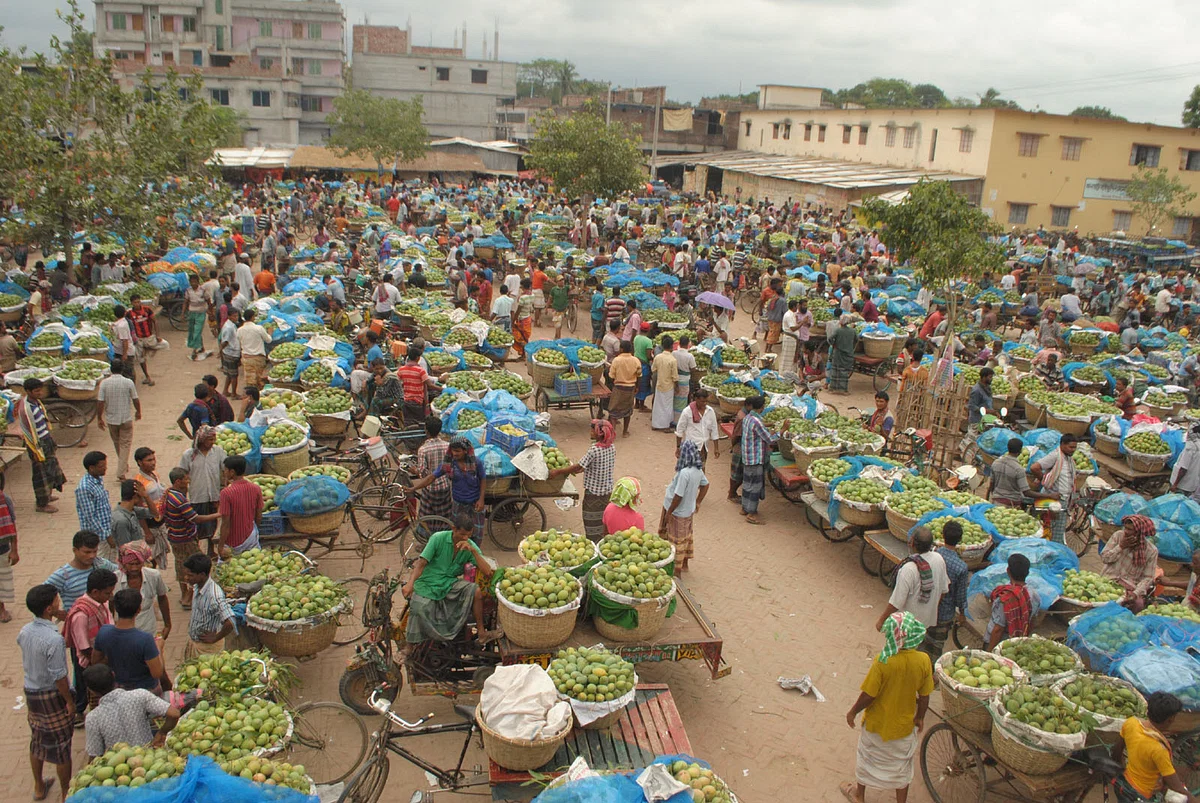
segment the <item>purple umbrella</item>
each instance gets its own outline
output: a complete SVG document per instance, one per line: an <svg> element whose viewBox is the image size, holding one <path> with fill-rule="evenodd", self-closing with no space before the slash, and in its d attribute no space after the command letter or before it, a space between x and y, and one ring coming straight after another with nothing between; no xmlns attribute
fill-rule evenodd
<svg viewBox="0 0 1200 803"><path fill-rule="evenodd" d="M734 301L719 293L708 291L699 294L696 298L696 302L704 303L724 308L731 311L735 309Z"/></svg>

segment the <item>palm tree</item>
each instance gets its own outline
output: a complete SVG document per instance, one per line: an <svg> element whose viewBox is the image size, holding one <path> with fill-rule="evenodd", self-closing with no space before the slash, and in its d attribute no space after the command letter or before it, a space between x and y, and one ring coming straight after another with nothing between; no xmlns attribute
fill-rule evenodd
<svg viewBox="0 0 1200 803"><path fill-rule="evenodd" d="M578 73L574 64L567 60L561 60L556 66L554 70L553 79L558 88L559 102L561 102L563 95L570 94L578 77Z"/></svg>

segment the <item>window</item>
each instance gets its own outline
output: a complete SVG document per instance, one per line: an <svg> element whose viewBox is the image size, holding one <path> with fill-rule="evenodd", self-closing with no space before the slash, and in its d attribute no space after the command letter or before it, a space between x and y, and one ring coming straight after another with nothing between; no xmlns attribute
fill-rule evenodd
<svg viewBox="0 0 1200 803"><path fill-rule="evenodd" d="M1064 137L1062 141L1062 160L1067 161L1079 161L1081 156L1081 151L1083 142L1083 138L1078 138Z"/></svg>
<svg viewBox="0 0 1200 803"><path fill-rule="evenodd" d="M823 124L818 126L818 142L825 142L826 136L826 132L827 126Z"/></svg>
<svg viewBox="0 0 1200 803"><path fill-rule="evenodd" d="M119 14L115 13L111 15L111 21L110 30L127 30L127 19L125 14Z"/></svg>
<svg viewBox="0 0 1200 803"><path fill-rule="evenodd" d="M259 35L263 37L270 37L273 33L273 29L271 21L265 20L259 20Z"/></svg>
<svg viewBox="0 0 1200 803"><path fill-rule="evenodd" d="M134 31L144 31L144 16L140 14L135 15L131 15L132 27Z"/></svg>
<svg viewBox="0 0 1200 803"><path fill-rule="evenodd" d="M304 39L304 24L299 22L292 22L292 38L297 39Z"/></svg>
<svg viewBox="0 0 1200 803"><path fill-rule="evenodd" d="M192 66L203 66L203 51L197 50L192 51Z"/></svg>
<svg viewBox="0 0 1200 803"><path fill-rule="evenodd" d="M213 103L223 106L230 106L229 89L210 89L210 95Z"/></svg>
<svg viewBox="0 0 1200 803"><path fill-rule="evenodd" d="M779 139L780 129L780 123L772 123L772 139Z"/></svg>
<svg viewBox="0 0 1200 803"><path fill-rule="evenodd" d="M1132 212L1126 211L1113 211L1113 231L1127 231L1132 226Z"/></svg>
<svg viewBox="0 0 1200 803"><path fill-rule="evenodd" d="M1132 148L1130 163L1132 165L1144 166L1153 168L1158 166L1161 150L1161 146L1135 144Z"/></svg>
<svg viewBox="0 0 1200 803"><path fill-rule="evenodd" d="M111 54L114 60L130 60L131 56L130 52L122 51L112 51Z"/></svg>
<svg viewBox="0 0 1200 803"><path fill-rule="evenodd" d="M1186 171L1200 171L1200 150L1189 150L1184 152L1182 169Z"/></svg>
<svg viewBox="0 0 1200 803"><path fill-rule="evenodd" d="M195 33L197 29L196 26L196 18L193 16L182 17L182 28L184 33Z"/></svg>
<svg viewBox="0 0 1200 803"><path fill-rule="evenodd" d="M322 111L321 104L321 98L313 96L302 96L300 98L300 107L302 112L318 112Z"/></svg>
<svg viewBox="0 0 1200 803"><path fill-rule="evenodd" d="M178 90L178 95L180 100L186 103L191 100L191 94L190 90L186 87L180 87Z"/></svg>
<svg viewBox="0 0 1200 803"><path fill-rule="evenodd" d="M851 142L852 130L853 126L843 125L842 140L843 144L848 144Z"/></svg>
<svg viewBox="0 0 1200 803"><path fill-rule="evenodd" d="M804 141L811 141L811 137L813 125L811 124L805 124L804 129Z"/></svg>
<svg viewBox="0 0 1200 803"><path fill-rule="evenodd" d="M312 40L320 40L323 38L322 33L322 25L319 23L308 23L308 38Z"/></svg>
<svg viewBox="0 0 1200 803"><path fill-rule="evenodd" d="M891 148L895 146L896 142L896 129L894 126L890 126L885 129L885 147Z"/></svg>
<svg viewBox="0 0 1200 803"><path fill-rule="evenodd" d="M915 143L915 127L905 127L904 131L903 148L910 149L914 147Z"/></svg>
<svg viewBox="0 0 1200 803"><path fill-rule="evenodd" d="M960 130L959 153L969 153L972 151L974 130L965 128Z"/></svg>
<svg viewBox="0 0 1200 803"><path fill-rule="evenodd" d="M271 92L267 90L252 90L252 106L266 108L271 106Z"/></svg>
<svg viewBox="0 0 1200 803"><path fill-rule="evenodd" d="M479 69L471 69L471 84L479 84L486 85L488 82L488 71Z"/></svg>
<svg viewBox="0 0 1200 803"><path fill-rule="evenodd" d="M223 26L217 26L215 29L215 46L217 51L224 51L225 47L225 30Z"/></svg>
<svg viewBox="0 0 1200 803"><path fill-rule="evenodd" d="M751 132L751 125L752 125L751 121L745 121L745 136L749 136Z"/></svg>
<svg viewBox="0 0 1200 803"><path fill-rule="evenodd" d="M214 12L219 15L224 13L223 10L223 0L214 0Z"/></svg>
<svg viewBox="0 0 1200 803"><path fill-rule="evenodd" d="M307 62L307 75L321 75L322 69L321 61L316 59L309 59Z"/></svg>
<svg viewBox="0 0 1200 803"><path fill-rule="evenodd" d="M1008 223L1012 224L1023 225L1027 223L1030 206L1030 204L1016 203L1009 203L1009 208Z"/></svg>
<svg viewBox="0 0 1200 803"><path fill-rule="evenodd" d="M446 67L436 67L436 77L438 81L450 81L450 68Z"/></svg>
<svg viewBox="0 0 1200 803"><path fill-rule="evenodd" d="M934 129L931 134L928 158L928 162L933 162L935 158L938 135L938 129Z"/></svg>
<svg viewBox="0 0 1200 803"><path fill-rule="evenodd" d="M783 139L788 140L790 139L791 127L791 123L784 123L783 132Z"/></svg>
<svg viewBox="0 0 1200 803"><path fill-rule="evenodd" d="M1073 207L1055 206L1051 206L1051 225L1054 227L1068 227L1070 224L1070 215Z"/></svg>
<svg viewBox="0 0 1200 803"><path fill-rule="evenodd" d="M274 60L271 58L259 58L259 65L260 69L264 70L268 70L273 68Z"/></svg>
<svg viewBox="0 0 1200 803"><path fill-rule="evenodd" d="M1189 238L1191 234L1193 223L1193 219L1189 217L1175 217L1173 227L1172 236L1183 239Z"/></svg>
<svg viewBox="0 0 1200 803"><path fill-rule="evenodd" d="M1021 133L1019 137L1018 155L1022 157L1036 157L1038 152L1040 137L1036 134Z"/></svg>
<svg viewBox="0 0 1200 803"><path fill-rule="evenodd" d="M860 126L859 132L858 143L861 146L866 146L868 139L868 128L865 126Z"/></svg>
<svg viewBox="0 0 1200 803"><path fill-rule="evenodd" d="M292 57L291 73L295 75L304 75L304 59L296 57Z"/></svg>

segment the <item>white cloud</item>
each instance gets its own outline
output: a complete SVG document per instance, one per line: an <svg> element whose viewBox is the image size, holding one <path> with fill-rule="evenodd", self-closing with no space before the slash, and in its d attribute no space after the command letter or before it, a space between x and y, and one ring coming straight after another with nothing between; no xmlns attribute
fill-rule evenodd
<svg viewBox="0 0 1200 803"><path fill-rule="evenodd" d="M994 86L1026 107L1064 113L1080 105L1103 105L1130 119L1177 125L1182 104L1200 77L1200 62L1190 56L1198 28L1191 0L1148 0L1135 6L1116 0L1010 0L1005 4L971 0L733 0L609 0L603 3L577 0L451 0L400 8L391 0L345 0L347 23L405 24L410 12L417 44L450 45L456 29L467 23L469 52L477 54L498 23L501 35L500 52L504 59L568 58L584 77L611 80L618 85L667 85L671 98L696 101L703 94L748 91L765 82L846 87L878 75L939 85L950 96L975 96ZM58 27L51 5L34 5L0 18L6 43L41 47Z"/></svg>

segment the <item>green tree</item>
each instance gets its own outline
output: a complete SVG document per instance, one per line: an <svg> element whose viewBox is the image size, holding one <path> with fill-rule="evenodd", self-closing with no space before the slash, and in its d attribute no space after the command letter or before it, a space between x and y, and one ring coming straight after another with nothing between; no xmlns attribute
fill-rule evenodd
<svg viewBox="0 0 1200 803"><path fill-rule="evenodd" d="M988 88L984 94L980 96L978 106L981 108L999 108L1021 110L1021 108L1016 102L1002 98L999 91L994 88Z"/></svg>
<svg viewBox="0 0 1200 803"><path fill-rule="evenodd" d="M612 197L635 188L646 180L639 135L620 123L605 124L603 110L590 103L578 113L560 118L548 113L537 120L537 132L530 142L526 165L547 175L555 185L573 195Z"/></svg>
<svg viewBox="0 0 1200 803"><path fill-rule="evenodd" d="M711 97L712 100L727 101L748 104L757 104L759 95L758 91L752 91L740 94L730 94L724 93ZM828 92L828 90L823 90L823 93Z"/></svg>
<svg viewBox="0 0 1200 803"><path fill-rule="evenodd" d="M0 103L11 112L0 117L0 187L0 194L15 200L21 211L2 225L7 236L36 243L48 254L62 248L69 269L74 261L73 236L77 230L121 237L133 251L162 231L159 220L169 219L177 209L218 202L229 193L209 161L213 147L229 134L229 128L208 102L200 100L202 86L198 76L185 80L171 71L164 76L145 74L134 92L121 91L111 59L99 59L83 44L88 38L82 13L74 1L61 16L69 35L52 39L49 53L30 55L22 51L0 48ZM20 64L32 64L33 70L21 71Z"/></svg>
<svg viewBox="0 0 1200 803"><path fill-rule="evenodd" d="M1171 176L1166 168L1150 168L1140 166L1134 178L1126 185L1126 193L1132 203L1132 212L1146 222L1148 235L1153 234L1160 224L1169 218L1188 216L1187 208L1197 198L1197 193L1192 191L1176 177Z"/></svg>
<svg viewBox="0 0 1200 803"><path fill-rule="evenodd" d="M558 62L552 77L558 95L557 102L561 102L562 97L572 92L579 76L575 65L566 59Z"/></svg>
<svg viewBox="0 0 1200 803"><path fill-rule="evenodd" d="M971 205L949 182L922 180L911 188L908 197L900 203L893 205L879 198L868 199L862 206L870 225L880 228L880 237L899 260L910 262L918 278L937 295L949 299L948 331L953 331L957 308L956 294L951 291L951 284L962 278L979 278L986 271L998 272L1004 263L1004 250L987 240L988 235L999 233L999 227L978 208Z"/></svg>
<svg viewBox="0 0 1200 803"><path fill-rule="evenodd" d="M918 84L913 87L912 91L917 104L922 108L942 108L949 107L951 104L944 91L935 85L929 84Z"/></svg>
<svg viewBox="0 0 1200 803"><path fill-rule="evenodd" d="M411 161L424 155L427 150L428 133L422 121L423 110L422 97L418 96L409 101L380 97L361 89L351 89L334 99L334 111L328 115L327 121L331 129L327 144L336 153L342 156L356 155L373 160L380 175L385 165L397 160L402 163Z"/></svg>
<svg viewBox="0 0 1200 803"><path fill-rule="evenodd" d="M526 97L547 97L559 62L553 59L541 58L529 62L521 63L518 67L518 96Z"/></svg>
<svg viewBox="0 0 1200 803"><path fill-rule="evenodd" d="M1096 106L1080 106L1070 112L1070 116L1084 117L1100 119L1108 119L1120 121L1127 121L1126 118L1115 114L1108 107Z"/></svg>
<svg viewBox="0 0 1200 803"><path fill-rule="evenodd" d="M1191 94L1184 105L1182 116L1182 123L1185 127L1194 128L1200 128L1200 85L1196 85L1193 89Z"/></svg>

